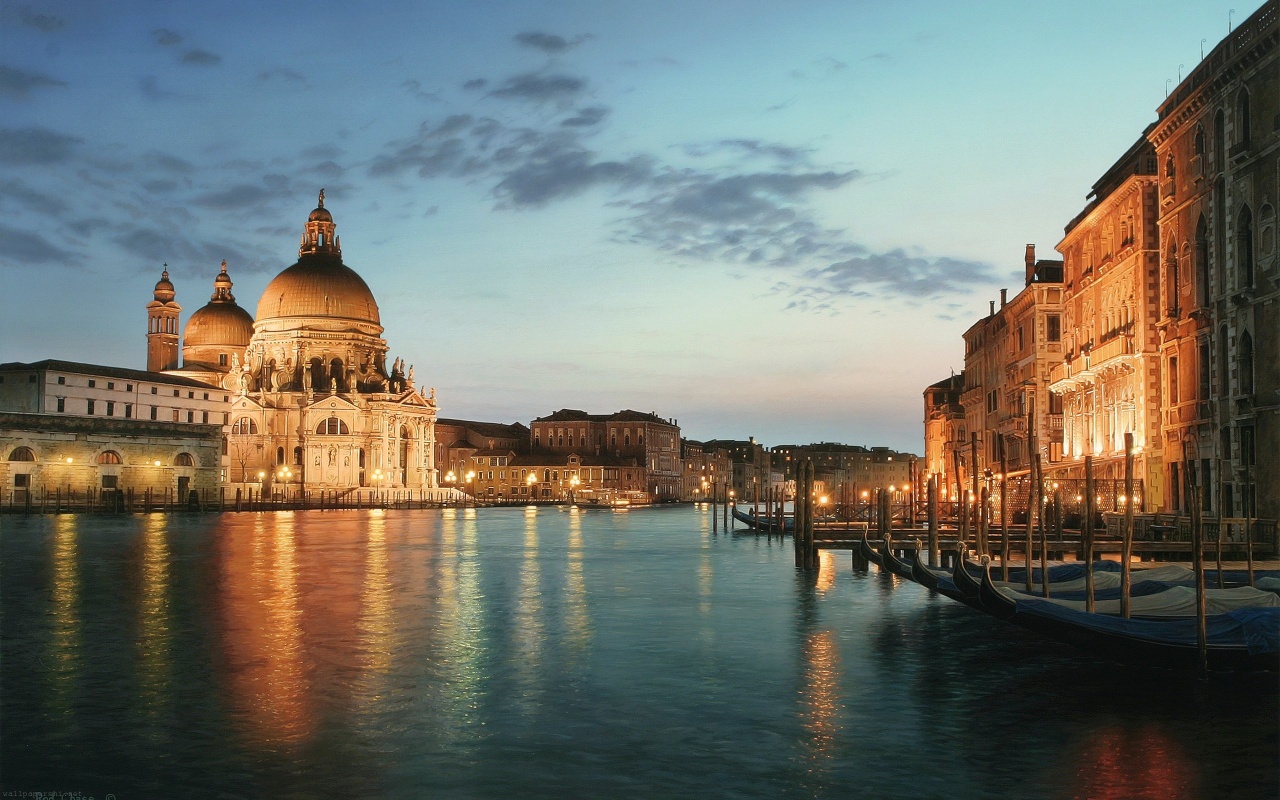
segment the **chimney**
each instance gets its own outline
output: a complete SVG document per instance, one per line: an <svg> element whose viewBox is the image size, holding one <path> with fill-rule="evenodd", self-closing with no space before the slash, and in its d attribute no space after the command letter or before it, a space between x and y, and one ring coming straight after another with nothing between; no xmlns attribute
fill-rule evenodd
<svg viewBox="0 0 1280 800"><path fill-rule="evenodd" d="M989 316L994 316L995 310L995 301L989 301Z"/></svg>
<svg viewBox="0 0 1280 800"><path fill-rule="evenodd" d="M1007 288L1002 288L1000 291L1000 305L1002 309L1007 303Z"/></svg>
<svg viewBox="0 0 1280 800"><path fill-rule="evenodd" d="M1026 285L1031 285L1035 277L1035 265L1036 261L1035 254L1035 244L1027 244L1025 254Z"/></svg>

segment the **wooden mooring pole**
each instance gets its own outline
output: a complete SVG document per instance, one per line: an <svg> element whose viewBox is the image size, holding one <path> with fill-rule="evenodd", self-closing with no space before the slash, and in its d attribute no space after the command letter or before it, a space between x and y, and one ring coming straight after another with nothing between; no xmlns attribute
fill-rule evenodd
<svg viewBox="0 0 1280 800"><path fill-rule="evenodd" d="M1041 589L1042 597L1048 598L1050 595L1048 573L1047 531L1045 521L1045 496L1043 492L1043 474L1041 454L1037 451L1034 456L1036 479L1034 486L1038 511L1041 572Z"/></svg>
<svg viewBox="0 0 1280 800"><path fill-rule="evenodd" d="M1085 501L1081 525L1082 553L1085 563L1086 611L1090 613L1095 612L1095 590L1093 561L1094 545L1093 512L1094 483L1093 456L1085 456L1085 487L1084 491Z"/></svg>
<svg viewBox="0 0 1280 800"><path fill-rule="evenodd" d="M1133 478L1134 465L1133 434L1129 431L1125 436L1124 490L1126 495L1126 504L1122 536L1121 571L1121 617L1130 618L1131 568L1133 532L1134 525ZM1094 490L1090 487L1091 497Z"/></svg>
<svg viewBox="0 0 1280 800"><path fill-rule="evenodd" d="M1000 443L1000 508L1001 530L1001 580L1007 582L1008 578L1009 540L1007 489L1008 484L1007 457L1002 436Z"/></svg>
<svg viewBox="0 0 1280 800"><path fill-rule="evenodd" d="M1204 571L1202 520L1197 482L1193 478L1192 471L1187 468L1184 472L1187 488L1186 494L1190 507L1193 568L1195 574L1198 674L1202 679L1207 677L1206 587ZM1184 458L1184 465L1193 463Z"/></svg>
<svg viewBox="0 0 1280 800"><path fill-rule="evenodd" d="M928 564L934 567L939 567L939 537L938 498L939 488L937 475L932 475L928 485L927 508L928 540Z"/></svg>

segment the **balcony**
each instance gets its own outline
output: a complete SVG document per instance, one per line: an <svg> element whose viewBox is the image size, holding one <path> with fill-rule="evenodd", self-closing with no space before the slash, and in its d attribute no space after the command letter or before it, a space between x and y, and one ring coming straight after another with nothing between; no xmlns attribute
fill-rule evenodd
<svg viewBox="0 0 1280 800"><path fill-rule="evenodd" d="M1235 161L1240 159L1248 155L1251 149L1249 140L1244 140L1232 146L1227 153L1230 160Z"/></svg>
<svg viewBox="0 0 1280 800"><path fill-rule="evenodd" d="M1160 182L1160 190L1162 207L1168 207L1174 203L1176 195L1176 184L1174 178L1170 178Z"/></svg>

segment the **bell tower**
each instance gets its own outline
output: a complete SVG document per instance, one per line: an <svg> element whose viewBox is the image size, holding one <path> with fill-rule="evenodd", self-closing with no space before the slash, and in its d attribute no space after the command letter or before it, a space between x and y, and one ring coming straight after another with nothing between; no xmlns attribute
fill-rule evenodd
<svg viewBox="0 0 1280 800"><path fill-rule="evenodd" d="M147 371L158 372L178 368L179 341L179 315L182 307L175 302L175 289L169 278L166 264L160 280L155 286L153 300L147 304L148 318L147 349Z"/></svg>

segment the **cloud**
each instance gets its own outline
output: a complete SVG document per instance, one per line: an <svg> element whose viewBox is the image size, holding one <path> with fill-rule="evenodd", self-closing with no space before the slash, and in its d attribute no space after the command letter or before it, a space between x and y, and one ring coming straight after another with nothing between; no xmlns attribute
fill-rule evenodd
<svg viewBox="0 0 1280 800"><path fill-rule="evenodd" d="M195 172L196 168L193 164L181 158L167 154L153 151L144 155L140 161L143 165L171 173L188 174Z"/></svg>
<svg viewBox="0 0 1280 800"><path fill-rule="evenodd" d="M267 82L277 80L282 80L288 83L295 84L306 84L306 78L303 74L288 68L274 68L259 73L258 77L260 81Z"/></svg>
<svg viewBox="0 0 1280 800"><path fill-rule="evenodd" d="M501 87L490 91L486 96L508 99L517 99L538 102L556 101L567 102L586 87L585 79L561 74L543 75L527 73L508 78Z"/></svg>
<svg viewBox="0 0 1280 800"><path fill-rule="evenodd" d="M933 259L909 254L900 248L881 253L866 253L816 269L806 271L805 277L815 280L832 294L852 294L863 292L868 285L880 285L891 289L896 293L912 297L925 297L969 290L973 285L989 283L997 279L988 264L943 257Z"/></svg>
<svg viewBox="0 0 1280 800"><path fill-rule="evenodd" d="M50 243L40 235L25 231L14 229L0 223L0 265L9 268L17 268L24 265L29 266L51 264L71 265L77 261L77 256Z"/></svg>
<svg viewBox="0 0 1280 800"><path fill-rule="evenodd" d="M58 216L67 209L66 203L60 198L46 194L30 187L22 181L16 180L0 180L0 201L7 204L12 202L21 207L46 216Z"/></svg>
<svg viewBox="0 0 1280 800"><path fill-rule="evenodd" d="M740 138L736 139L723 139L712 143L685 145L686 154L697 157L704 157L718 152L731 151L750 157L770 158L779 162L797 164L805 163L812 152L811 149L788 146L756 139Z"/></svg>
<svg viewBox="0 0 1280 800"><path fill-rule="evenodd" d="M407 79L401 83L401 87L411 95L420 100L435 102L441 101L438 93L424 90L421 83L415 79Z"/></svg>
<svg viewBox="0 0 1280 800"><path fill-rule="evenodd" d="M161 88L157 76L143 76L139 81L139 88L144 97L150 101L157 102L172 100L190 100L193 96Z"/></svg>
<svg viewBox="0 0 1280 800"><path fill-rule="evenodd" d="M594 106L579 109L575 115L562 121L560 124L567 127L582 127L593 126L600 123L609 112L609 109L601 106Z"/></svg>
<svg viewBox="0 0 1280 800"><path fill-rule="evenodd" d="M486 79L481 78L477 78L466 81L462 85L462 89L469 91L477 91L483 89L488 83Z"/></svg>
<svg viewBox="0 0 1280 800"><path fill-rule="evenodd" d="M66 86L66 82L38 73L32 73L0 64L0 94L5 94L15 97L25 98L32 89L50 88Z"/></svg>
<svg viewBox="0 0 1280 800"><path fill-rule="evenodd" d="M567 51L577 46L591 37L591 34L581 34L568 41L562 36L540 32L524 32L513 37L514 41L523 46L539 50L549 55L557 55Z"/></svg>
<svg viewBox="0 0 1280 800"><path fill-rule="evenodd" d="M237 184L221 190L206 192L195 197L191 201L194 205L221 210L243 209L255 205L272 197L272 192L263 186L252 184Z"/></svg>
<svg viewBox="0 0 1280 800"><path fill-rule="evenodd" d="M186 52L181 59L181 63L202 66L211 66L219 64L222 60L221 56L206 50L197 48Z"/></svg>
<svg viewBox="0 0 1280 800"><path fill-rule="evenodd" d="M19 19L23 24L46 33L50 33L65 28L66 22L61 18L52 14L39 13L32 10L30 6L22 6L19 10Z"/></svg>
<svg viewBox="0 0 1280 800"><path fill-rule="evenodd" d="M596 160L593 153L568 140L552 140L541 144L525 156L518 165L506 172L492 191L508 207L535 207L576 195L594 187L606 186L620 191L641 184L652 176L652 160L645 156L635 156L624 161Z"/></svg>
<svg viewBox="0 0 1280 800"><path fill-rule="evenodd" d="M180 34L174 31L164 28L153 30L152 35L156 44L167 47L176 45L182 42L184 37Z"/></svg>
<svg viewBox="0 0 1280 800"><path fill-rule="evenodd" d="M72 151L82 140L76 137L57 133L43 128L31 127L19 129L0 128L0 163L36 165L64 162L70 158Z"/></svg>
<svg viewBox="0 0 1280 800"><path fill-rule="evenodd" d="M331 180L335 180L340 178L344 175L346 170L331 160L327 160L301 170L301 174L308 175L314 175L322 179Z"/></svg>

